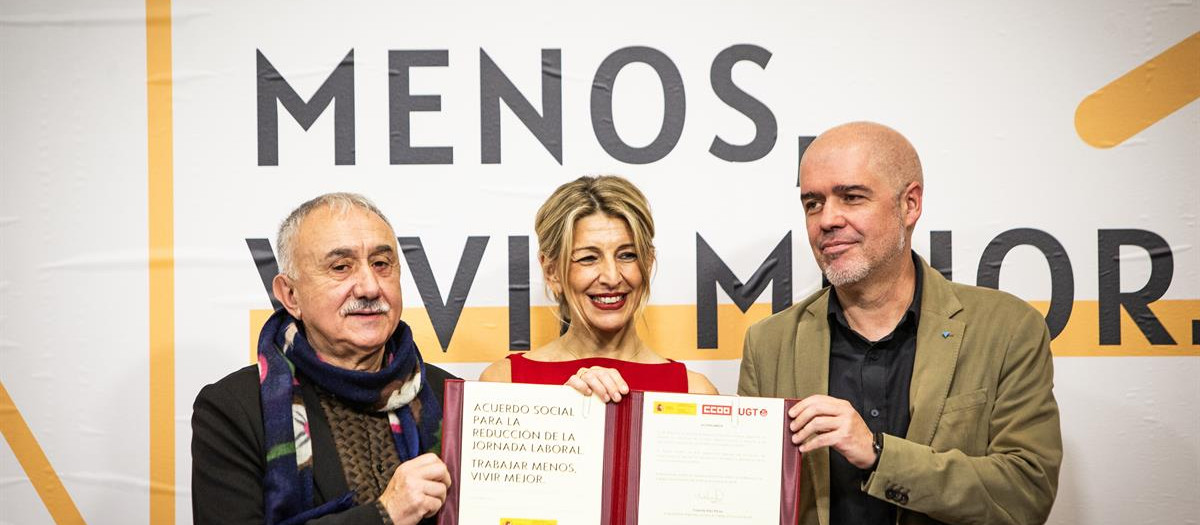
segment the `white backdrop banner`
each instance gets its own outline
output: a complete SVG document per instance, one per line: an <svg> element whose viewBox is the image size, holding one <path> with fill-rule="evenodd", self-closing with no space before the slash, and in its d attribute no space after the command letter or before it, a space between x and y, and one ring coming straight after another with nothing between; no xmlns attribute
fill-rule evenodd
<svg viewBox="0 0 1200 525"><path fill-rule="evenodd" d="M812 137L840 122L871 119L895 127L915 144L925 168L925 210L914 235L915 250L951 279L1013 292L1045 313L1052 333L1066 454L1053 523L1194 523L1200 512L1200 387L1200 177L1200 6L1193 2L820 3L816 2L623 1L580 5L558 2L103 1L90 8L19 1L0 8L0 236L0 414L7 448L0 451L0 521L190 522L190 413L198 389L251 362L259 327L273 308L274 238L279 222L296 205L322 192L351 190L373 198L394 225L403 253L404 314L426 359L472 380L487 363L550 341L558 331L537 263L533 214L556 186L584 174L620 174L647 193L657 225L657 265L642 332L656 350L709 374L722 393L735 393L744 328L816 290L822 282L808 247L797 186L797 162Z"/></svg>

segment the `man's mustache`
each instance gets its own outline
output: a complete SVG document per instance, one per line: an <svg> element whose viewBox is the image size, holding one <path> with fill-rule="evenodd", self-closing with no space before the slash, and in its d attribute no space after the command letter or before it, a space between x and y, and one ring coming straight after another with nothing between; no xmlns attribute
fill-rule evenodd
<svg viewBox="0 0 1200 525"><path fill-rule="evenodd" d="M373 300L360 299L356 299L346 303L339 311L340 316L344 316L358 314L365 314L386 313L390 311L390 305L381 299L371 299Z"/></svg>

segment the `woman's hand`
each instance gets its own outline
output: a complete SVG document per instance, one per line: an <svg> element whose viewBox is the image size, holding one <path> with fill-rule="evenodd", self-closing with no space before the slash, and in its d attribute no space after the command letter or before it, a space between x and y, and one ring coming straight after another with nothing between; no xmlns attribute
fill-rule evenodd
<svg viewBox="0 0 1200 525"><path fill-rule="evenodd" d="M576 374L570 377L565 384L574 388L585 396L596 395L604 402L619 402L623 395L629 394L629 387L617 370L610 368L595 366L588 368L580 368Z"/></svg>

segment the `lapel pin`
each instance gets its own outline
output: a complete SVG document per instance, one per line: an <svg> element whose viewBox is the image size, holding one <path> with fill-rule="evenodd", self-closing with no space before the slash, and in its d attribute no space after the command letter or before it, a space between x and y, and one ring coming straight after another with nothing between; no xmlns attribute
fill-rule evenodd
<svg viewBox="0 0 1200 525"><path fill-rule="evenodd" d="M941 334L944 339L947 338L948 338L952 335L950 331L943 331Z"/></svg>

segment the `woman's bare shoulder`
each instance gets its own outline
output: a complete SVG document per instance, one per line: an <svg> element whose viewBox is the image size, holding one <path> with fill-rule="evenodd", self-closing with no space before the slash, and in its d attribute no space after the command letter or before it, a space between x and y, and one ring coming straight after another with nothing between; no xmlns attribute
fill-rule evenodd
<svg viewBox="0 0 1200 525"><path fill-rule="evenodd" d="M511 382L511 360L504 358L493 363L483 370L479 377L479 381L492 382Z"/></svg>
<svg viewBox="0 0 1200 525"><path fill-rule="evenodd" d="M719 394L718 390L704 374L690 370L688 370L688 392L698 394Z"/></svg>

